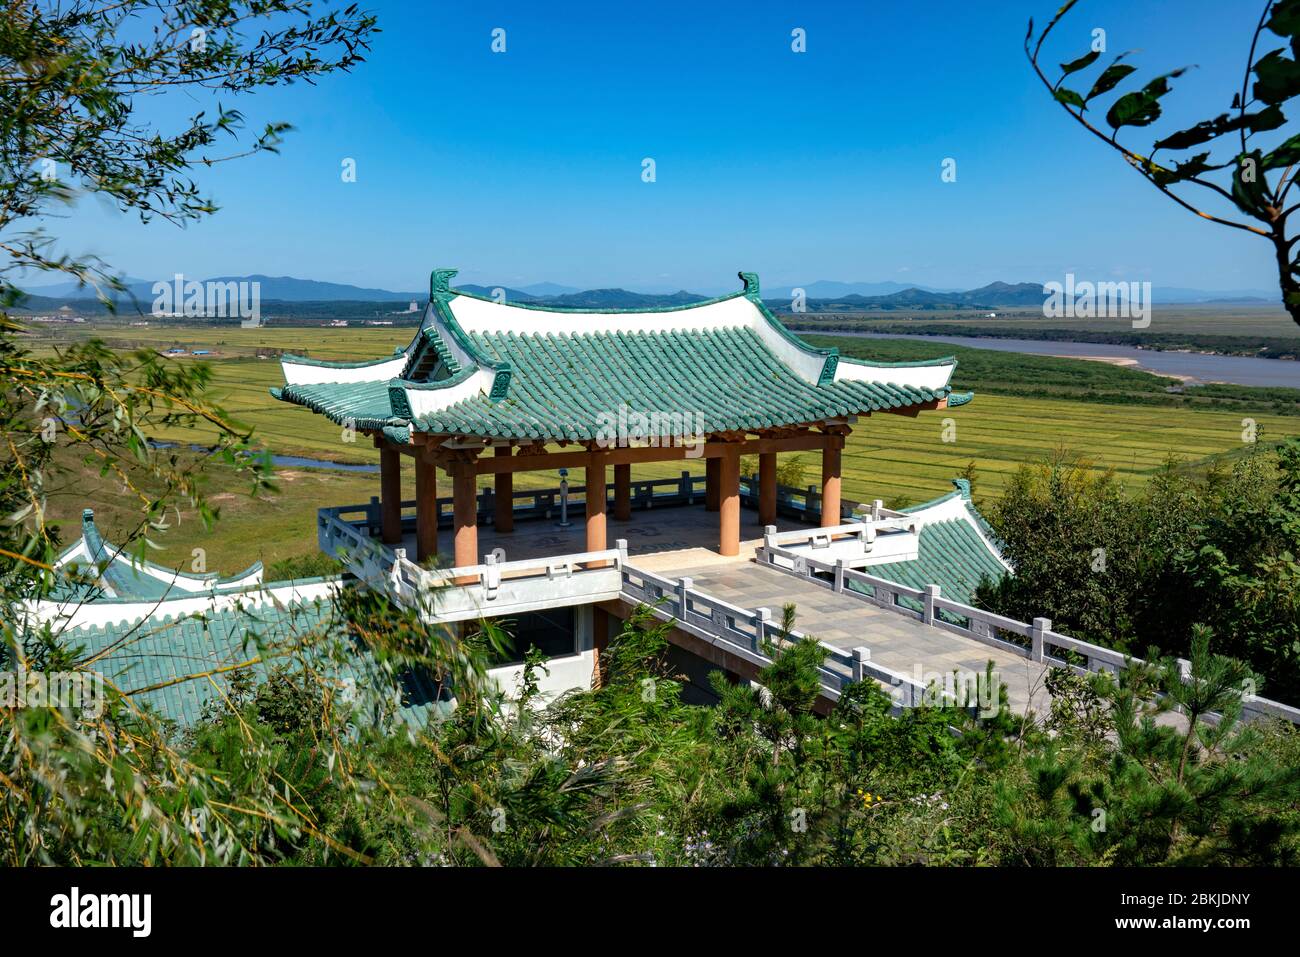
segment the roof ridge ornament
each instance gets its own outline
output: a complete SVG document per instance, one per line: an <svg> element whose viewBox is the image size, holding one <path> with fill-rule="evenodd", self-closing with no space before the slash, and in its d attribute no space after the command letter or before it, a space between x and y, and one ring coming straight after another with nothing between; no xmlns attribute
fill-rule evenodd
<svg viewBox="0 0 1300 957"><path fill-rule="evenodd" d="M743 293L746 297L754 301L760 301L760 283L758 274L754 272L739 271L738 276L744 284Z"/></svg>
<svg viewBox="0 0 1300 957"><path fill-rule="evenodd" d="M450 280L458 274L458 269L452 268L436 268L431 272L430 281L430 300L440 299L445 300L451 298L452 294Z"/></svg>

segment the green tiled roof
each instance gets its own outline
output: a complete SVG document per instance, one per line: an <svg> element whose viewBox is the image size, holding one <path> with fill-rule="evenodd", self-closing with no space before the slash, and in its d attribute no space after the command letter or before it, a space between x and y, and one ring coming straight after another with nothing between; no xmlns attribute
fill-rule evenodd
<svg viewBox="0 0 1300 957"><path fill-rule="evenodd" d="M991 527L972 502L970 483L964 479L953 479L955 490L926 502L906 508L904 512L921 520L916 559L866 566L863 571L911 588L920 589L929 584L939 584L943 597L971 605L976 588L984 577L996 581L1009 572L1000 557L1001 544ZM920 604L904 599L904 605L918 609ZM955 500L960 501L960 508L949 504Z"/></svg>
<svg viewBox="0 0 1300 957"><path fill-rule="evenodd" d="M389 380L348 383L328 383L287 385L271 392L275 398L306 407L339 423L351 422L356 429L377 429L400 424L400 420L393 414L389 393Z"/></svg>
<svg viewBox="0 0 1300 957"><path fill-rule="evenodd" d="M417 429L424 432L578 440L596 439L600 428L599 412L616 413L621 403L631 410L703 415L703 432L759 429L907 406L940 398L945 392L860 382L841 382L819 387L804 381L778 360L751 329L736 328L723 330L565 335L474 334L471 339L476 348L498 361L508 362L516 373L507 399L495 402L482 394L416 420Z"/></svg>
<svg viewBox="0 0 1300 957"><path fill-rule="evenodd" d="M594 441L623 406L631 414L690 417L665 427L659 434L699 429L703 433L762 430L916 406L949 398L953 358L890 365L840 358L835 350L814 349L789 332L760 302L757 276L743 273L745 292L679 308L610 311L546 309L496 303L449 289L454 270L436 270L422 327L403 354L406 358L397 379L363 379L365 364L306 363L286 356L287 385L271 391L276 398L308 408L335 421L409 440L410 432L522 440ZM953 395L954 404L971 398Z"/></svg>
<svg viewBox="0 0 1300 957"><path fill-rule="evenodd" d="M413 420L416 431L549 440L588 440L598 437L600 412L615 414L621 403L634 411L688 414L687 427L694 427L696 412L703 416L703 432L759 429L905 407L944 398L949 390L849 380L817 386L805 381L780 362L751 329L735 328L719 330L563 335L474 334L470 338L475 347L495 360L509 363L514 372L508 396L497 401L482 393ZM285 385L276 396L360 429L405 425L403 416L395 415L389 392L395 381Z"/></svg>
<svg viewBox="0 0 1300 957"><path fill-rule="evenodd" d="M222 578L216 574L184 572L144 560L133 553L105 541L94 520L93 509L84 509L82 517L82 539L64 550L56 563L57 570L68 572L57 579L48 599L55 601L93 600L107 593L117 600L156 600L199 592L219 591L236 587L246 587L243 582L260 572L260 561L232 578Z"/></svg>
<svg viewBox="0 0 1300 957"><path fill-rule="evenodd" d="M110 625L84 627L65 634L68 646L83 648L82 660L96 659L91 666L123 692L134 692L133 701L184 727L196 723L210 704L221 701L228 690L229 673L190 680L176 680L247 661L264 649L267 660L248 667L256 682L263 682L275 667L292 666L293 657L283 651L299 642L326 634L350 643L339 626L332 601L321 599L285 605L270 603L177 617L160 614L140 622L129 621ZM411 727L422 727L448 706L437 700L434 684L409 671L402 676L405 694L397 713ZM379 667L375 658L355 644L348 664L329 659L323 652L304 651L316 659L315 667L334 680L361 683Z"/></svg>

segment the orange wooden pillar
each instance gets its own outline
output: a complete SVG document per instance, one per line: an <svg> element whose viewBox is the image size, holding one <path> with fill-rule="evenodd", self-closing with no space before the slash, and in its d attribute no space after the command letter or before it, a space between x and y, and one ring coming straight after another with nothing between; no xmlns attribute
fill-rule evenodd
<svg viewBox="0 0 1300 957"><path fill-rule="evenodd" d="M613 470L614 476L614 518L618 521L629 521L631 517L631 463L614 464Z"/></svg>
<svg viewBox="0 0 1300 957"><path fill-rule="evenodd" d="M764 526L775 524L777 516L777 453L772 452L759 454L759 478L758 507L760 523Z"/></svg>
<svg viewBox="0 0 1300 957"><path fill-rule="evenodd" d="M513 532L513 472L497 472L495 476L494 494L495 504L494 525L497 532ZM495 449L495 457L511 457L512 448L508 446L500 446Z"/></svg>
<svg viewBox="0 0 1300 957"><path fill-rule="evenodd" d="M606 456L602 453L591 453L585 472L586 551L601 551L606 549L607 513Z"/></svg>
<svg viewBox="0 0 1300 957"><path fill-rule="evenodd" d="M841 452L844 442L843 436L827 436L822 457L822 492L821 527L835 526L841 524Z"/></svg>
<svg viewBox="0 0 1300 957"><path fill-rule="evenodd" d="M473 566L479 564L477 529L477 502L476 471L473 458L457 458L452 461L450 468L453 486L454 567ZM456 578L456 584L467 584L478 580L474 577Z"/></svg>
<svg viewBox="0 0 1300 957"><path fill-rule="evenodd" d="M389 545L400 545L402 541L401 518L401 457L399 451L385 446L380 449L381 519L381 538L383 543Z"/></svg>
<svg viewBox="0 0 1300 957"><path fill-rule="evenodd" d="M416 509L417 515L416 538L416 559L420 564L438 555L436 466L432 463L424 460L421 453L417 452L415 459L416 481Z"/></svg>
<svg viewBox="0 0 1300 957"><path fill-rule="evenodd" d="M722 460L718 458L706 458L706 488L705 505L706 511L719 511L719 488Z"/></svg>
<svg viewBox="0 0 1300 957"><path fill-rule="evenodd" d="M722 446L723 455L719 460L718 476L719 544L719 553L724 556L735 556L739 554L740 513L739 478L739 466L740 450L738 445L729 443Z"/></svg>

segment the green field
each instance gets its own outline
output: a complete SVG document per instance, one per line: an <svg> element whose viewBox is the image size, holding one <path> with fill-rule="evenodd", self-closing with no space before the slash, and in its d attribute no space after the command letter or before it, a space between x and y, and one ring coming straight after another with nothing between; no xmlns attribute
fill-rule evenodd
<svg viewBox="0 0 1300 957"><path fill-rule="evenodd" d="M1277 414L1261 396L1232 397L1226 409L1141 404L1141 400L1178 401L1163 392L1167 379L1099 363L966 349L955 380L959 388L976 388L976 401L961 408L914 417L883 413L859 419L844 458L844 494L850 499L918 502L951 489L948 481L975 463L977 499L997 496L1017 467L1064 446L1089 458L1097 469L1113 468L1128 483L1140 485L1172 454L1199 468L1215 457L1241 454L1243 419L1254 419L1265 441L1300 432L1300 417ZM215 349L213 395L273 452L341 462L377 462L377 454L364 436L345 443L341 429L307 410L273 400L267 390L282 381L278 361L254 357L258 348L306 351L319 358L356 359L383 355L409 339L410 329L324 329L306 342L303 330L190 328L169 329L155 341ZM215 532L203 532L196 519L183 513L180 525L153 538L165 547L160 559L182 562L193 547L204 546L211 570L235 572L259 557L265 562L316 552L315 511L322 506L363 502L378 491L377 475L308 468L279 469L280 496L255 502L221 470L213 470L213 491L222 516ZM115 490L88 476L86 481L72 481L53 498L54 514L73 521L85 504L93 505L111 530L125 526L131 507L116 497ZM886 352L891 359L919 349L928 356L958 351L913 341L845 340L857 354ZM703 467L691 462L637 466L634 477L664 477ZM554 472L516 476L516 488L555 486L559 481ZM205 442L203 433L175 432L154 437L189 442ZM105 336L117 345L147 330L120 329ZM807 456L806 483L818 481L819 462ZM955 441L944 441L946 419L956 426ZM405 488L413 490L413 475L407 472Z"/></svg>

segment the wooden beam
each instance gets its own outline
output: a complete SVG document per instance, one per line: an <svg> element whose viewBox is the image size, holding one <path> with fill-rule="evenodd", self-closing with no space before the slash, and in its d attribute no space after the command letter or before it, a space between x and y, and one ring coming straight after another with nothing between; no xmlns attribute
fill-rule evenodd
<svg viewBox="0 0 1300 957"><path fill-rule="evenodd" d="M454 531L454 567L479 565L477 529L477 499L476 476L473 459L459 457L450 464L453 483ZM455 584L470 584L477 580L471 577L464 580L456 579Z"/></svg>
<svg viewBox="0 0 1300 957"><path fill-rule="evenodd" d="M823 450L822 461L822 488L820 526L825 527L840 525L841 501L841 451L844 441L842 436L829 436Z"/></svg>
<svg viewBox="0 0 1300 957"><path fill-rule="evenodd" d="M431 463L419 459L415 461L416 476L416 507L417 511L416 560L421 563L437 556L438 550L437 528L436 475L436 467Z"/></svg>
<svg viewBox="0 0 1300 957"><path fill-rule="evenodd" d="M740 443L730 443L722 447L724 451L719 473L719 551L722 556L731 557L739 554L740 511L739 482L739 473Z"/></svg>
<svg viewBox="0 0 1300 957"><path fill-rule="evenodd" d="M495 504L494 527L497 532L513 532L513 472L507 471L495 473L494 492ZM494 454L496 458L511 458L511 448L507 446L497 446Z"/></svg>
<svg viewBox="0 0 1300 957"><path fill-rule="evenodd" d="M777 517L777 452L764 452L759 455L759 521L764 526L775 524Z"/></svg>
<svg viewBox="0 0 1300 957"><path fill-rule="evenodd" d="M825 434L809 432L801 435L784 438L754 438L744 442L722 443L707 443L702 452L698 448L674 447L640 447L618 448L598 453L611 465L683 460L699 458L710 459L724 457L724 447L738 448L741 454L760 454L764 452L790 452L819 450L824 447ZM476 469L478 474L493 474L503 471L546 471L562 468L585 468L592 452L583 451L551 452L540 454L517 454L507 458L485 457L477 460Z"/></svg>
<svg viewBox="0 0 1300 957"><path fill-rule="evenodd" d="M381 536L384 544L394 545L402 543L401 516L401 456L396 450L386 447L380 447L381 520Z"/></svg>
<svg viewBox="0 0 1300 957"><path fill-rule="evenodd" d="M614 464L614 519L618 521L631 521L631 463L626 463Z"/></svg>
<svg viewBox="0 0 1300 957"><path fill-rule="evenodd" d="M603 453L591 454L585 473L585 497L586 551L602 551L606 549L607 524L606 519L607 503L606 463ZM600 567L604 562L591 563L588 567Z"/></svg>

